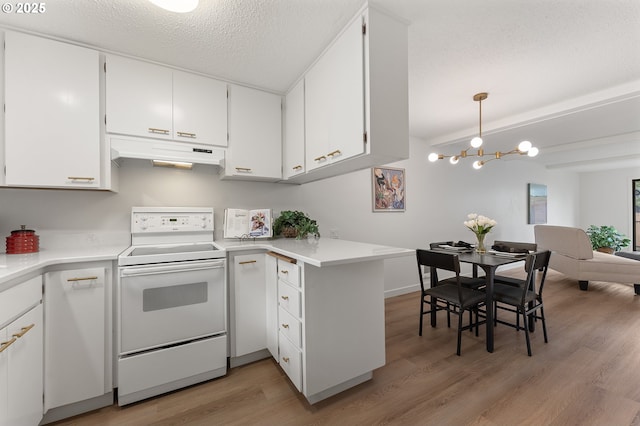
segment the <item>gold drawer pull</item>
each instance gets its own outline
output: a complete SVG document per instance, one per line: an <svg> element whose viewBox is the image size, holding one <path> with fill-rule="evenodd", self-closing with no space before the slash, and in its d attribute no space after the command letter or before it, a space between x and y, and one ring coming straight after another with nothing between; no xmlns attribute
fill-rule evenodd
<svg viewBox="0 0 640 426"><path fill-rule="evenodd" d="M289 327L289 325L287 324L282 324L282 327L286 329L290 328Z"/></svg>
<svg viewBox="0 0 640 426"><path fill-rule="evenodd" d="M283 274L288 274L288 270L281 270L280 272Z"/></svg>
<svg viewBox="0 0 640 426"><path fill-rule="evenodd" d="M282 359L285 363L289 363L289 357L282 357Z"/></svg>
<svg viewBox="0 0 640 426"><path fill-rule="evenodd" d="M70 278L66 280L69 282L73 282L91 280L96 280L99 278L96 276L92 276L88 277L82 277Z"/></svg>
<svg viewBox="0 0 640 426"><path fill-rule="evenodd" d="M90 182L94 181L96 179L93 177L82 177L74 176L70 176L66 178L69 180L75 181L78 180L82 180Z"/></svg>
<svg viewBox="0 0 640 426"><path fill-rule="evenodd" d="M169 130L156 128L148 128L149 133L160 134L167 135L171 132Z"/></svg>
<svg viewBox="0 0 640 426"><path fill-rule="evenodd" d="M251 260L247 261L243 261L239 262L239 265L242 265L256 263L257 261L255 260Z"/></svg>
<svg viewBox="0 0 640 426"><path fill-rule="evenodd" d="M292 168L294 171L301 170L303 167L301 165L297 165Z"/></svg>
<svg viewBox="0 0 640 426"><path fill-rule="evenodd" d="M30 330L35 326L35 324L31 324L31 325L24 327L21 328L21 331L12 335L15 338L20 338L23 336Z"/></svg>
<svg viewBox="0 0 640 426"><path fill-rule="evenodd" d="M286 301L290 299L289 298L288 296L281 296L282 299Z"/></svg>
<svg viewBox="0 0 640 426"><path fill-rule="evenodd" d="M326 160L326 156L322 155L324 156L320 156L314 159L314 161L318 162Z"/></svg>
<svg viewBox="0 0 640 426"><path fill-rule="evenodd" d="M14 343L17 339L16 337L13 337L11 340L3 342L0 342L0 353L1 353Z"/></svg>
<svg viewBox="0 0 640 426"><path fill-rule="evenodd" d="M196 134L195 133L183 132L178 131L177 134L177 136L182 137L192 138L196 138Z"/></svg>
<svg viewBox="0 0 640 426"><path fill-rule="evenodd" d="M335 155L341 155L341 151L340 150L336 150L334 151L333 151L327 154L328 157L333 157Z"/></svg>
<svg viewBox="0 0 640 426"><path fill-rule="evenodd" d="M250 172L253 170L250 168L241 167L237 167L235 168L237 172Z"/></svg>

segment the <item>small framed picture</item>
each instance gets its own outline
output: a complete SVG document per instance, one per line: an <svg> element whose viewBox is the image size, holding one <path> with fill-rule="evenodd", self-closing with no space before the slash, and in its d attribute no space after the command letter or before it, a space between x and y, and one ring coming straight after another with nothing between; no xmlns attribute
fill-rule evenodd
<svg viewBox="0 0 640 426"><path fill-rule="evenodd" d="M528 185L528 224L547 224L547 185L530 183Z"/></svg>
<svg viewBox="0 0 640 426"><path fill-rule="evenodd" d="M406 189L405 170L400 168L378 167L372 168L372 188L373 212L401 212L405 211L406 203Z"/></svg>

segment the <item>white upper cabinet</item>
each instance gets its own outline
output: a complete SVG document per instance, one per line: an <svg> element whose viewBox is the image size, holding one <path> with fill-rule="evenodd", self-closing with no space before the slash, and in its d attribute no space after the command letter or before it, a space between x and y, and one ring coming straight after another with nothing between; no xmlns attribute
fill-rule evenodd
<svg viewBox="0 0 640 426"><path fill-rule="evenodd" d="M112 133L171 139L173 135L172 96L172 70L167 68L144 62L116 56L108 56L106 63L106 131Z"/></svg>
<svg viewBox="0 0 640 426"><path fill-rule="evenodd" d="M305 154L305 172L291 175L285 166L285 176L287 183L303 183L338 175L361 169L409 158L408 109L408 41L407 24L369 5L363 9L311 67L304 77L304 107L297 113L304 114ZM287 140L286 145L286 155L290 154ZM287 106L287 117L292 113Z"/></svg>
<svg viewBox="0 0 640 426"><path fill-rule="evenodd" d="M285 102L285 133L283 143L283 176L286 180L291 177L305 172L305 127L304 104L304 80L302 80L286 95Z"/></svg>
<svg viewBox="0 0 640 426"><path fill-rule="evenodd" d="M228 122L229 130L229 141L224 170L220 176L227 179L240 179L273 181L280 180L282 175L282 100L281 96L258 90L231 84L229 90Z"/></svg>
<svg viewBox="0 0 640 426"><path fill-rule="evenodd" d="M6 170L5 183L9 186L84 188L96 189L101 187L100 99L99 94L100 65L98 52L77 46L14 32L5 32L5 160Z"/></svg>
<svg viewBox="0 0 640 426"><path fill-rule="evenodd" d="M147 137L170 140L186 141L208 145L227 146L227 103L226 84L216 80L141 61L115 56L108 56L106 67L106 128L109 133Z"/></svg>
<svg viewBox="0 0 640 426"><path fill-rule="evenodd" d="M227 83L185 72L173 71L173 122L174 136L176 140L183 140L219 146L227 146Z"/></svg>
<svg viewBox="0 0 640 426"><path fill-rule="evenodd" d="M363 153L366 147L363 138L365 130L364 100L363 19L356 19L346 29L337 41L325 53L305 76L306 152L306 169L311 170Z"/></svg>

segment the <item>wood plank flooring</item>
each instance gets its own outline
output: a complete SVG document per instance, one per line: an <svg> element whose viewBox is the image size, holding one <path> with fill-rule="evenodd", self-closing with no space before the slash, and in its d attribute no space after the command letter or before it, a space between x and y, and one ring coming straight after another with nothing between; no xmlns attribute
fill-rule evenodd
<svg viewBox="0 0 640 426"><path fill-rule="evenodd" d="M545 344L540 326L532 336L532 357L527 356L524 332L500 325L496 328L494 353L486 353L483 327L479 337L466 331L463 336L461 357L455 356L456 330L447 328L444 313L438 319L438 327L431 328L426 320L423 336L418 336L419 294L414 293L386 299L386 318L387 364L374 372L372 380L312 406L297 392L273 360L268 359L230 370L227 376L121 408L112 406L56 423L62 425L418 425L640 425L640 296L635 296L631 285L591 282L588 292L579 291L577 283L549 270L544 296L550 343Z"/></svg>

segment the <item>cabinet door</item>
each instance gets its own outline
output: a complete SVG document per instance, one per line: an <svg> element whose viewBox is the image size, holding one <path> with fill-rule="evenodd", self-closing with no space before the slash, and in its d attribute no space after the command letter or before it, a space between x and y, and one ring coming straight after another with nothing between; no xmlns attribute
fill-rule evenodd
<svg viewBox="0 0 640 426"><path fill-rule="evenodd" d="M266 317L265 257L263 253L235 256L233 261L234 275L234 322L235 326L234 339L235 353L236 357L252 353L267 348L267 342L265 321Z"/></svg>
<svg viewBox="0 0 640 426"><path fill-rule="evenodd" d="M275 257L266 254L265 261L266 300L266 332L267 348L274 359L279 361L278 353L278 292L277 261Z"/></svg>
<svg viewBox="0 0 640 426"><path fill-rule="evenodd" d="M305 139L304 106L304 80L301 80L287 95L285 101L285 134L283 144L283 176L285 179L305 172Z"/></svg>
<svg viewBox="0 0 640 426"><path fill-rule="evenodd" d="M224 172L225 176L241 177L274 180L281 179L282 125L282 101L280 96L265 92L231 84L229 96L229 144Z"/></svg>
<svg viewBox="0 0 640 426"><path fill-rule="evenodd" d="M173 134L172 97L172 69L144 62L116 56L108 56L106 60L106 132L113 133L158 138L171 139Z"/></svg>
<svg viewBox="0 0 640 426"><path fill-rule="evenodd" d="M43 414L42 396L43 388L43 313L42 303L38 305L10 324L7 328L8 338L16 337L15 341L7 350L8 365L7 380L7 401L8 405L7 418L7 425L37 425L41 421Z"/></svg>
<svg viewBox="0 0 640 426"><path fill-rule="evenodd" d="M175 139L220 146L227 146L227 88L226 83L201 76L173 70L173 126Z"/></svg>
<svg viewBox="0 0 640 426"><path fill-rule="evenodd" d="M45 275L46 334L45 343L46 354L45 365L45 409L58 407L105 394L105 353L106 337L105 317L106 313L105 282L106 268L88 268L74 270L50 272Z"/></svg>
<svg viewBox="0 0 640 426"><path fill-rule="evenodd" d="M5 142L6 184L18 186L100 188L100 128L99 105L99 55L96 51L45 39L7 31L5 53Z"/></svg>
<svg viewBox="0 0 640 426"><path fill-rule="evenodd" d="M364 153L365 148L363 137L365 128L364 115L364 52L362 28L362 21L358 19L348 26L345 31L325 53L305 76L305 105L306 167L307 171Z"/></svg>
<svg viewBox="0 0 640 426"><path fill-rule="evenodd" d="M8 420L8 350L10 346L10 340L8 337L8 332L7 328L2 328L0 331L0 426L5 426L9 425Z"/></svg>

